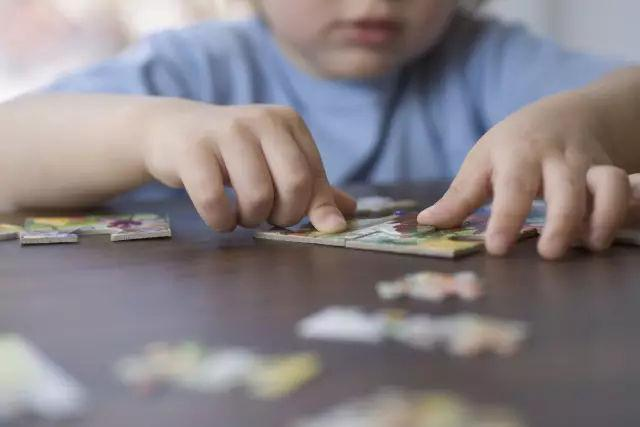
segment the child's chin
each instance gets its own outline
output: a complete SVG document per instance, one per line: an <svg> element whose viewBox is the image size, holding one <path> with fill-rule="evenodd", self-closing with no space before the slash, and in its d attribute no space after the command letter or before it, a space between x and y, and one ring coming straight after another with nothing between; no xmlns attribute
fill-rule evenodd
<svg viewBox="0 0 640 427"><path fill-rule="evenodd" d="M388 73L397 69L400 65L397 61L377 59L377 60L358 58L353 58L349 59L344 59L333 61L325 66L325 73L328 77L336 79L363 79L381 77Z"/></svg>

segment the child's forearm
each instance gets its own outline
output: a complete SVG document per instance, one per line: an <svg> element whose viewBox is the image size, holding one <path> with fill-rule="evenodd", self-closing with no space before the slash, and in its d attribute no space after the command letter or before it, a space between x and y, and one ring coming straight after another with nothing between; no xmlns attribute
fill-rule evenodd
<svg viewBox="0 0 640 427"><path fill-rule="evenodd" d="M612 73L581 91L593 102L595 115L594 117L601 142L607 150L608 154L615 165L624 169L629 173L635 173L640 172L640 67L632 67Z"/></svg>
<svg viewBox="0 0 640 427"><path fill-rule="evenodd" d="M150 180L144 163L145 111L158 102L150 98L122 96L92 95L55 95L28 96L0 105L0 209L7 210L26 208L69 208L86 206L101 202L120 193L134 188Z"/></svg>

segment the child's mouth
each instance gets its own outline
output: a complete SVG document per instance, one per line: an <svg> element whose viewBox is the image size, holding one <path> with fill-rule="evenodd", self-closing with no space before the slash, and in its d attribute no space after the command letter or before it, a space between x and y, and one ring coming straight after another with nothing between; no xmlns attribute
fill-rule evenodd
<svg viewBox="0 0 640 427"><path fill-rule="evenodd" d="M401 29L401 25L396 21L388 19L379 19L362 19L344 22L340 28L348 42L359 45L372 47L388 45L394 41L400 33Z"/></svg>

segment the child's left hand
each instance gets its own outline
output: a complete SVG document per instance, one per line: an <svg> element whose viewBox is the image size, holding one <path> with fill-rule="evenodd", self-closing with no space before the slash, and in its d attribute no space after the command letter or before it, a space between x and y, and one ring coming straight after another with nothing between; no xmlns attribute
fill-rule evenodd
<svg viewBox="0 0 640 427"><path fill-rule="evenodd" d="M625 171L613 165L605 146L607 127L602 124L590 103L581 92L570 92L546 98L515 113L489 131L470 152L446 194L436 204L420 213L419 222L446 228L459 225L467 216L493 196L492 212L487 231L486 248L493 255L505 255L514 243L536 197L542 195L547 203L546 225L538 244L538 251L543 258L554 259L562 257L575 240L581 238L591 250L600 251L610 247L615 232L623 223L626 217L630 194L629 179Z"/></svg>

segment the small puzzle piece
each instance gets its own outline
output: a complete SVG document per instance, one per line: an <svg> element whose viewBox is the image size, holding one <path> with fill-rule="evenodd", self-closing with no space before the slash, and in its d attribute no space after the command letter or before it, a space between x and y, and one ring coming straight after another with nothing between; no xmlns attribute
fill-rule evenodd
<svg viewBox="0 0 640 427"><path fill-rule="evenodd" d="M148 344L142 353L126 357L118 361L115 366L115 374L122 382L143 394L148 394L163 386L172 386L200 393L215 393L226 392L236 388L245 387L254 398L264 400L279 399L293 393L317 376L321 370L320 357L314 353L299 353L276 355L260 355L243 348L208 349L200 344L188 341L177 345L161 342Z"/></svg>
<svg viewBox="0 0 640 427"><path fill-rule="evenodd" d="M7 224L0 224L0 241L14 240L18 239L20 234L24 229L19 226Z"/></svg>
<svg viewBox="0 0 640 427"><path fill-rule="evenodd" d="M509 407L498 405L477 404L451 392L443 391L409 391L393 388L384 388L369 396L344 402L332 407L320 414L302 419L295 423L293 427L446 427L524 427L526 424L518 413Z"/></svg>
<svg viewBox="0 0 640 427"><path fill-rule="evenodd" d="M429 351L441 347L450 355L460 357L472 357L484 353L492 353L501 356L511 356L518 350L528 335L528 328L523 322L506 320L471 314L462 314L446 316L410 315L401 310L385 310L369 313L356 307L329 307L302 320L297 324L296 333L302 338L309 339L376 344L386 340L393 340L420 350Z"/></svg>
<svg viewBox="0 0 640 427"><path fill-rule="evenodd" d="M483 295L483 287L481 282L477 275L472 272L444 273L425 271L423 272L409 274L392 281L381 281L376 284L376 289L379 297L384 300L395 300L403 297L439 303L449 297L457 297L465 301L475 301Z"/></svg>
<svg viewBox="0 0 640 427"><path fill-rule="evenodd" d="M75 417L82 414L86 407L86 394L81 385L42 353L31 343L19 336L11 334L0 334L0 424L14 420L24 415L30 415L34 414L52 421Z"/></svg>
<svg viewBox="0 0 640 427"><path fill-rule="evenodd" d="M154 214L117 214L115 215L94 215L71 217L41 217L29 218L25 223L25 229L30 232L52 232L69 233L79 235L110 235L113 242L119 241L160 238L171 237L171 229L167 218Z"/></svg>
<svg viewBox="0 0 640 427"><path fill-rule="evenodd" d="M253 397L264 400L271 400L280 399L291 394L319 375L321 370L321 362L319 356L314 353L300 353L288 355L268 357L258 363L247 378L247 385Z"/></svg>
<svg viewBox="0 0 640 427"><path fill-rule="evenodd" d="M20 233L20 242L23 246L36 245L64 244L77 243L79 237L75 234L56 231L24 231Z"/></svg>

